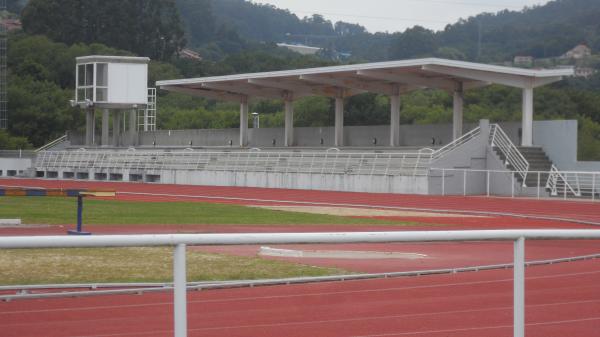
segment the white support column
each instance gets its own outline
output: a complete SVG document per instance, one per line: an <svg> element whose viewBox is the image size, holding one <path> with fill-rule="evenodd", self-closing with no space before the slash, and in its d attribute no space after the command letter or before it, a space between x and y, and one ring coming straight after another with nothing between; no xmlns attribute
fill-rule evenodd
<svg viewBox="0 0 600 337"><path fill-rule="evenodd" d="M121 120L120 116L121 114L120 110L115 110L113 113L113 119L112 117L113 127L113 135L112 139L113 143L113 146L118 147L119 145L120 136L120 132L121 128L120 129Z"/></svg>
<svg viewBox="0 0 600 337"><path fill-rule="evenodd" d="M525 337L525 240L522 236L514 242L514 290L513 288L514 296L514 337Z"/></svg>
<svg viewBox="0 0 600 337"><path fill-rule="evenodd" d="M86 111L86 127L85 144L86 146L90 146L94 145L94 117L95 117L93 108L88 108Z"/></svg>
<svg viewBox="0 0 600 337"><path fill-rule="evenodd" d="M130 138L129 145L131 146L135 146L137 142L137 110L132 108L129 112L129 119L128 123L129 129L129 140Z"/></svg>
<svg viewBox="0 0 600 337"><path fill-rule="evenodd" d="M293 102L290 98L286 98L285 101L285 141L284 146L289 147L294 146L294 128L293 124L294 116L294 111Z"/></svg>
<svg viewBox="0 0 600 337"><path fill-rule="evenodd" d="M400 94L390 96L391 106L390 131L390 146L394 147L399 146L400 136Z"/></svg>
<svg viewBox="0 0 600 337"><path fill-rule="evenodd" d="M522 122L522 146L533 146L533 115L534 111L533 100L533 87L523 88L523 93Z"/></svg>
<svg viewBox="0 0 600 337"><path fill-rule="evenodd" d="M174 290L174 337L187 337L187 288L186 265L186 244L179 244L174 248L173 270L174 280L173 278Z"/></svg>
<svg viewBox="0 0 600 337"><path fill-rule="evenodd" d="M144 110L143 125L143 131L147 132L148 130L149 132L149 121L148 108L147 106Z"/></svg>
<svg viewBox="0 0 600 337"><path fill-rule="evenodd" d="M337 96L335 99L335 143L334 141L336 147L340 147L344 146L344 100L343 96Z"/></svg>
<svg viewBox="0 0 600 337"><path fill-rule="evenodd" d="M248 114L249 108L248 101L248 97L244 96L241 101L240 106L240 147L246 147L248 144Z"/></svg>
<svg viewBox="0 0 600 337"><path fill-rule="evenodd" d="M102 112L102 121L101 142L101 146L106 147L110 145L109 142L109 123L110 113L108 109L103 109Z"/></svg>
<svg viewBox="0 0 600 337"><path fill-rule="evenodd" d="M462 85L458 90L454 91L453 98L453 139L455 140L459 138L463 135L463 120L464 98L464 93L462 89Z"/></svg>

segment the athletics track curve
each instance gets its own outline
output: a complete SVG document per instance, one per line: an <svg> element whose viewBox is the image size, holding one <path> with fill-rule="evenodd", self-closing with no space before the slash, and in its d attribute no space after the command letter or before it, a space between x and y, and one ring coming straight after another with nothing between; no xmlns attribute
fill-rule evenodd
<svg viewBox="0 0 600 337"><path fill-rule="evenodd" d="M189 293L189 336L286 336L358 337L379 336L471 337L476 336L496 337L512 335L512 270L496 270L479 272L406 278L225 290ZM329 192L114 183L99 183L34 180L0 180L0 185L58 188L89 187L113 188L120 192L119 199L149 201L173 201L177 200L227 202L246 204L276 204L280 202L304 203L308 202L358 204L368 206L447 209L481 212L504 212L508 209L521 215L566 217L578 220L600 222L600 204L587 202L545 201L495 198L408 196ZM82 298L19 301L0 303L0 337L75 337L172 336L171 294L146 294L139 296L109 296ZM527 337L600 336L600 260L592 260L528 268L526 287ZM540 220L493 218L465 219L451 229L500 228L591 228L587 226ZM304 231L345 230L349 227L324 226L300 228ZM248 231L248 226L226 228L228 232ZM452 220L427 218L427 222L436 221L442 223ZM536 254L534 248L528 250L528 258ZM257 231L273 230L277 228L263 227ZM586 249L595 250L594 246L586 245ZM287 226L286 231L299 229ZM174 230L170 226L159 230ZM145 231L138 226L134 231ZM105 227L106 234L113 230ZM571 248L577 250L576 242Z"/></svg>

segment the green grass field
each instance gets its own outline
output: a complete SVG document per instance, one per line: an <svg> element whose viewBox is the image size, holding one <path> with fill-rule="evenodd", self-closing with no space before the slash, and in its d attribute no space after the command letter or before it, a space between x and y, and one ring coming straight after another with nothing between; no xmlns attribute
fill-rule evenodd
<svg viewBox="0 0 600 337"><path fill-rule="evenodd" d="M0 250L0 285L19 284L137 282L166 282L172 279L172 248L114 248L110 249L51 249L29 250ZM243 206L193 202L136 202L88 199L84 201L84 224L89 225L174 225L197 224L224 225L345 225L374 224L396 226L404 226L413 224L394 221L278 211ZM330 268L322 268L260 258L201 253L192 249L188 249L188 273L190 281L253 279L332 275L347 272ZM21 218L25 224L48 224L55 225L74 224L76 216L76 199L52 197L0 197L0 218Z"/></svg>
<svg viewBox="0 0 600 337"><path fill-rule="evenodd" d="M84 201L84 224L116 225L165 224L256 225L303 225L341 224L349 225L364 224L411 225L406 223L373 219L358 218L278 211L235 205L192 202L138 202L88 199ZM0 218L20 218L26 224L42 224L59 225L72 224L76 222L76 198L42 197L0 197Z"/></svg>
<svg viewBox="0 0 600 337"><path fill-rule="evenodd" d="M146 282L172 282L172 262L173 248L107 248L105 249L39 249L17 250L0 250L0 285L53 284L78 283ZM342 270L316 267L252 257L243 257L218 254L208 254L195 251L191 248L187 253L187 265L188 281L238 280L330 275L344 273Z"/></svg>

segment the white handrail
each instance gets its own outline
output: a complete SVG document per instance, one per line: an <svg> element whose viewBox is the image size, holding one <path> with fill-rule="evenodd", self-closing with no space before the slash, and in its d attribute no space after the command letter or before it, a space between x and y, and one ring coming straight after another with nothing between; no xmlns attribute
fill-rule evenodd
<svg viewBox="0 0 600 337"><path fill-rule="evenodd" d="M491 124L491 136L490 145L493 147L497 147L502 153L506 159L506 163L511 165L515 170L523 179L523 186L526 186L526 180L530 165L529 163L523 155L506 134L498 124Z"/></svg>
<svg viewBox="0 0 600 337"><path fill-rule="evenodd" d="M580 172L563 172L559 171L555 165L552 165L546 186L551 192L552 196L557 196L559 187L559 180L563 180L562 181L564 192L566 197L567 188L573 195L578 197L581 196L581 187L579 177ZM574 174L577 178L577 192L564 176L569 174ZM595 190L595 186L592 186L592 197L594 196ZM595 174L594 176L591 178L595 178Z"/></svg>
<svg viewBox="0 0 600 337"><path fill-rule="evenodd" d="M481 128L477 127L464 135L443 147L432 153L432 161L438 160L443 157L448 153L459 147L467 142L472 139L478 136L481 132Z"/></svg>
<svg viewBox="0 0 600 337"><path fill-rule="evenodd" d="M67 138L67 134L64 135L37 149L33 152L39 152L44 151L66 140Z"/></svg>
<svg viewBox="0 0 600 337"><path fill-rule="evenodd" d="M513 337L524 337L525 329L525 240L551 240L600 239L600 230L477 230L470 231L393 232L332 233L218 234L182 234L160 235L124 235L80 236L0 237L0 249L51 248L129 247L152 246L170 246L175 247L173 255L174 303L174 336L179 337L187 337L187 319L186 245L192 245L304 244L327 243L371 243L416 242L479 241L485 240L502 241L514 241L513 272L514 276L513 297Z"/></svg>

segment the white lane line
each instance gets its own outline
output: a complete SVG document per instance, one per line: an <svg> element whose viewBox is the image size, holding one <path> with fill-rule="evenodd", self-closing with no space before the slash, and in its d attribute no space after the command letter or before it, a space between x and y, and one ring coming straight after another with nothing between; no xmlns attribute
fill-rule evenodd
<svg viewBox="0 0 600 337"><path fill-rule="evenodd" d="M354 336L352 337L376 337L393 336L416 335L444 333L463 332L470 331L511 328L512 330L513 326L511 325L500 325L498 326L490 326L467 328L440 330L418 331L381 334L370 335ZM586 322L595 321L600 321L600 317L590 317L592 318L587 318L571 320L554 321L546 322L541 322L527 323L526 326L539 326L558 325L565 324Z"/></svg>

